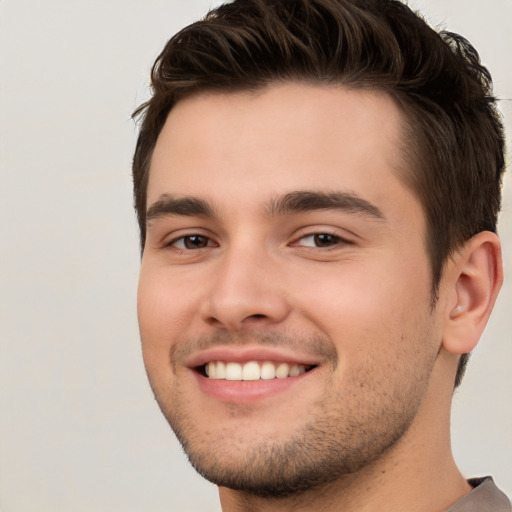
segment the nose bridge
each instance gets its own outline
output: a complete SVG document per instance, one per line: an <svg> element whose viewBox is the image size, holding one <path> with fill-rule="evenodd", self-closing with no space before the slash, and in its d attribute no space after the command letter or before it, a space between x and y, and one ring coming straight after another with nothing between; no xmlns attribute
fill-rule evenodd
<svg viewBox="0 0 512 512"><path fill-rule="evenodd" d="M272 256L262 242L256 244L254 240L240 239L225 249L219 259L215 272L212 276L210 291L205 312L206 319L209 323L222 324L222 327L234 330L239 329L249 324L277 323L283 320L288 314L289 310L282 284L278 278L278 270Z"/></svg>

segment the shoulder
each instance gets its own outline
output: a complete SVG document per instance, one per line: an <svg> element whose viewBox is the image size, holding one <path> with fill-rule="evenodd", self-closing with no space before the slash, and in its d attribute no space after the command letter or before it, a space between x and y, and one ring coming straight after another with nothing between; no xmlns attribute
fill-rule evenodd
<svg viewBox="0 0 512 512"><path fill-rule="evenodd" d="M463 497L447 510L447 512L512 512L511 502L507 497L495 484L491 477L469 479L468 481L473 488L471 492Z"/></svg>

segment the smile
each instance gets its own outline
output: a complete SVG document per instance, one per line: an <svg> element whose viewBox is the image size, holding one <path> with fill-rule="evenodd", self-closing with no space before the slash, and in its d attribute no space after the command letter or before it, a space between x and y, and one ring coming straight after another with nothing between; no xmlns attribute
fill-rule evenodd
<svg viewBox="0 0 512 512"><path fill-rule="evenodd" d="M281 379L298 376L313 368L314 367L309 365L267 361L251 361L244 363L220 361L210 361L202 367L202 374L210 379L236 381L251 381Z"/></svg>
<svg viewBox="0 0 512 512"><path fill-rule="evenodd" d="M201 392L208 397L222 403L239 404L247 404L259 402L279 395L307 380L322 367L322 358L307 352L300 352L282 347L278 348L253 345L243 346L216 346L206 350L194 353L184 361L184 366L190 370Z"/></svg>

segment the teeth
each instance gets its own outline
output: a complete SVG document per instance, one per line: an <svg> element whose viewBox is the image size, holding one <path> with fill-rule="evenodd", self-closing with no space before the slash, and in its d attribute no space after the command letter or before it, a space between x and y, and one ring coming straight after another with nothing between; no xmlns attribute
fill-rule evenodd
<svg viewBox="0 0 512 512"><path fill-rule="evenodd" d="M306 371L306 366L300 364L274 363L269 361L263 362L250 361L244 364L233 362L227 362L217 361L215 362L210 362L205 365L205 372L208 377L212 379L219 379L235 381L241 381L270 380L276 378L281 379L300 375Z"/></svg>
<svg viewBox="0 0 512 512"><path fill-rule="evenodd" d="M260 378L260 367L258 363L256 362L249 362L245 364L244 365L242 369L242 380L259 380Z"/></svg>
<svg viewBox="0 0 512 512"><path fill-rule="evenodd" d="M261 366L260 374L260 378L264 380L267 380L274 379L276 375L276 371L275 366L273 363L269 362L264 362Z"/></svg>
<svg viewBox="0 0 512 512"><path fill-rule="evenodd" d="M220 379L225 379L226 377L226 365L222 362L218 362L216 366L215 373L215 378Z"/></svg>
<svg viewBox="0 0 512 512"><path fill-rule="evenodd" d="M276 378L280 379L288 377L290 368L288 364L284 363L281 363L276 369Z"/></svg>
<svg viewBox="0 0 512 512"><path fill-rule="evenodd" d="M243 372L242 367L239 363L230 362L226 364L225 380L242 380L242 376Z"/></svg>
<svg viewBox="0 0 512 512"><path fill-rule="evenodd" d="M226 367L225 363L221 362L210 362L205 365L205 372L208 377L214 379L226 379ZM236 380L235 378L230 380Z"/></svg>
<svg viewBox="0 0 512 512"><path fill-rule="evenodd" d="M301 373L300 370L299 365L292 365L290 368L289 372L289 376L296 376L300 374Z"/></svg>

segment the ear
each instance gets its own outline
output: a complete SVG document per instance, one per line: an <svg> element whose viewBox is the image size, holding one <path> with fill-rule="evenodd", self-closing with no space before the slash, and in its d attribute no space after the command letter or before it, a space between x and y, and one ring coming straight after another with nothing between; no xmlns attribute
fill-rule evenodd
<svg viewBox="0 0 512 512"><path fill-rule="evenodd" d="M449 262L443 285L449 288L447 296L444 333L443 338L443 347L449 352L455 354L462 354L470 352L477 345L491 312L503 281L503 275L501 251L501 244L496 234L486 231L477 234L465 243Z"/></svg>

